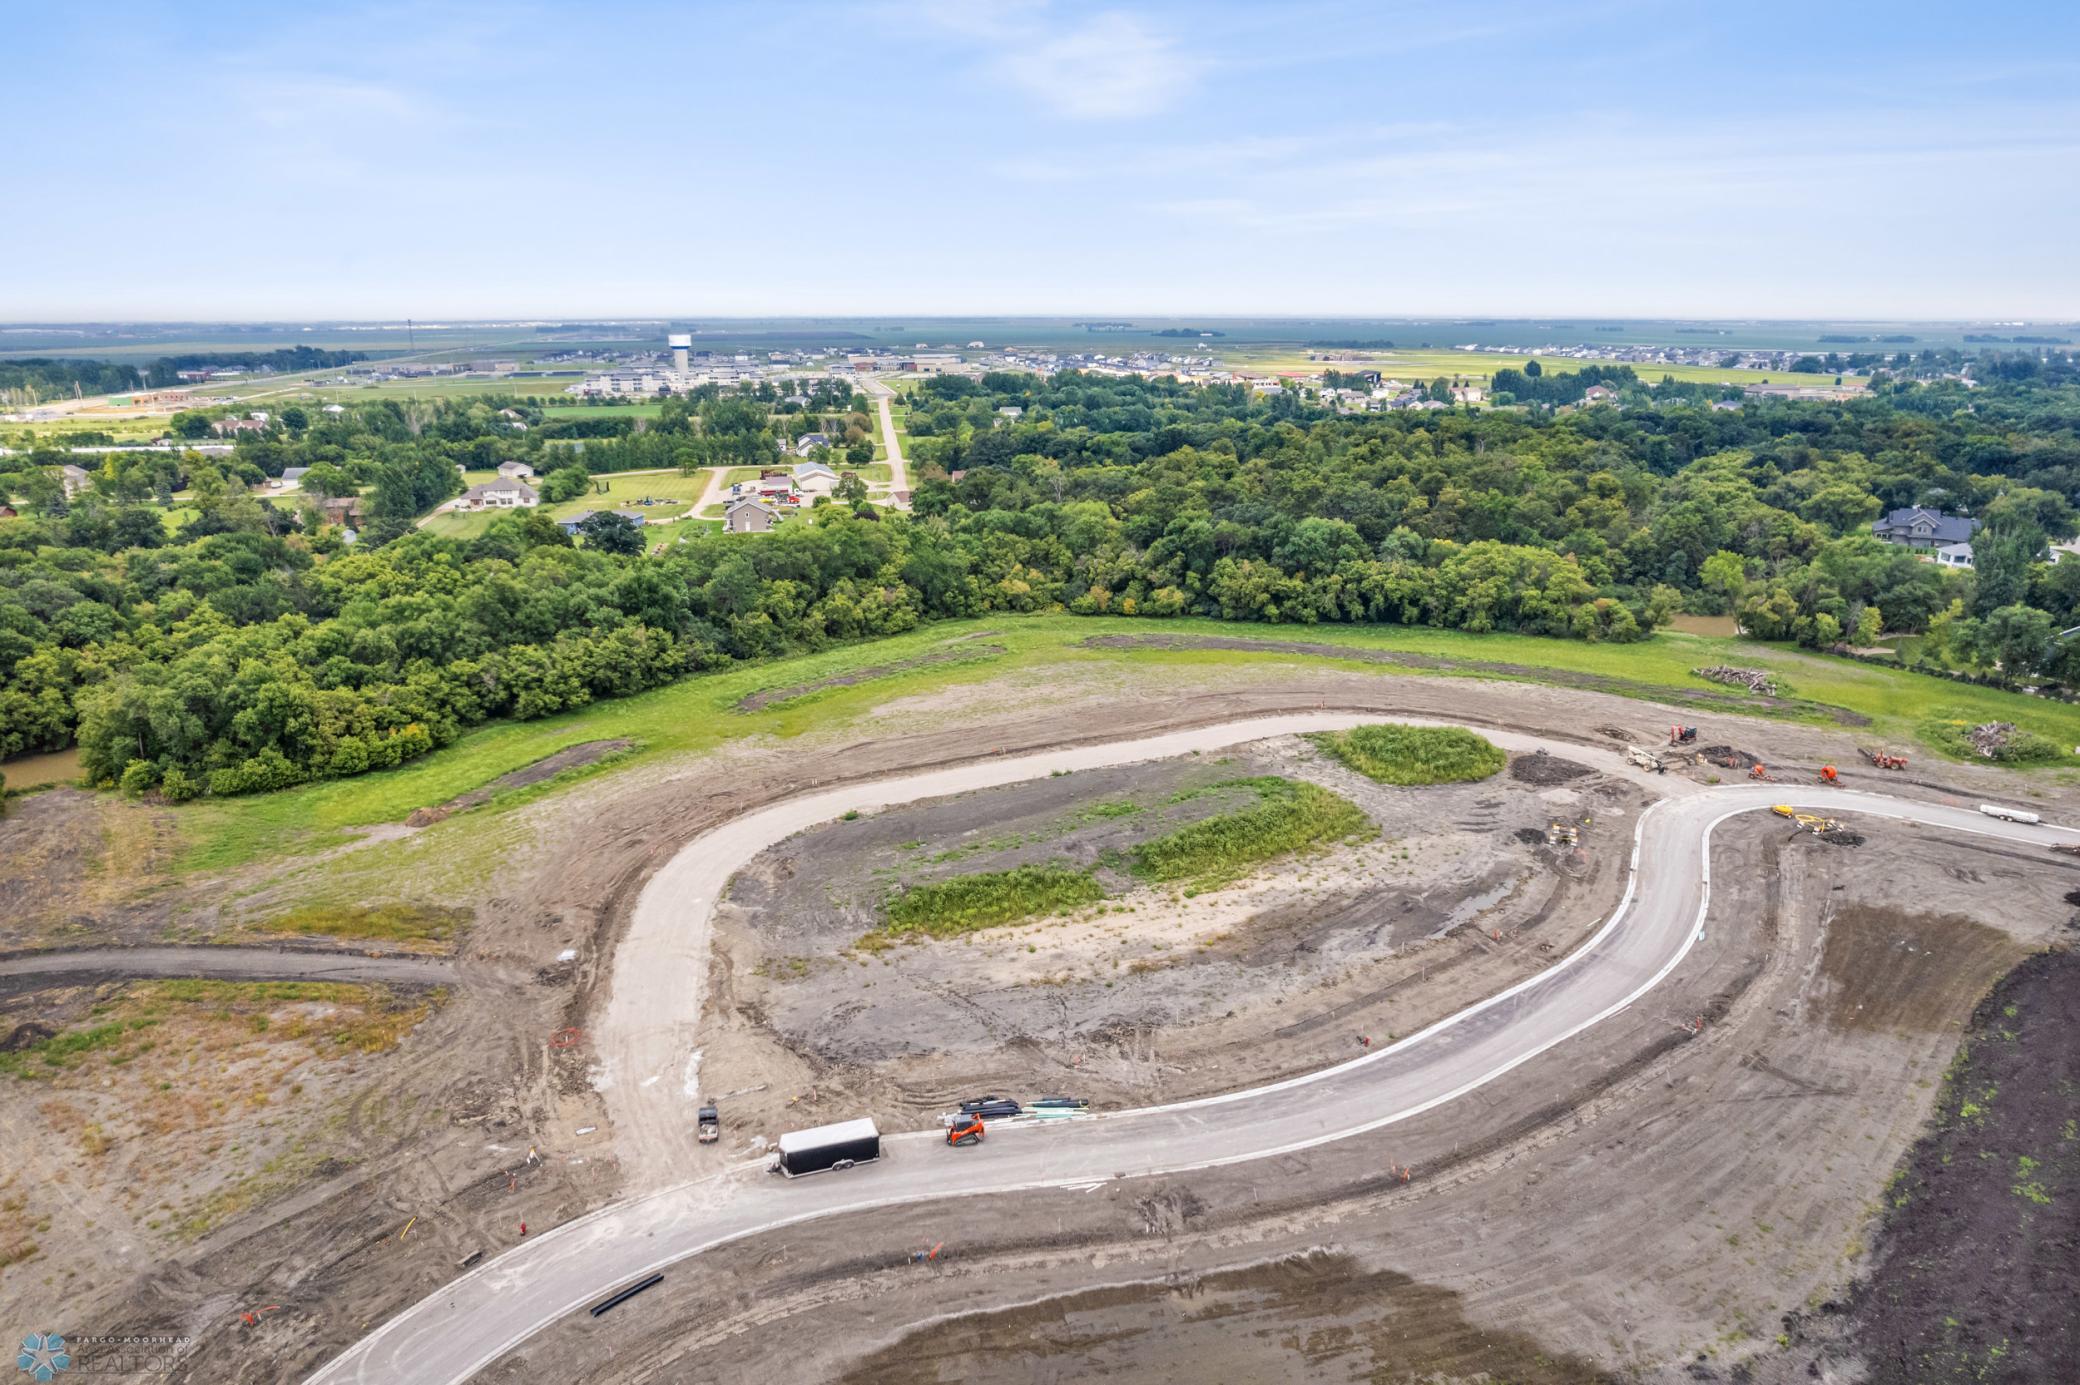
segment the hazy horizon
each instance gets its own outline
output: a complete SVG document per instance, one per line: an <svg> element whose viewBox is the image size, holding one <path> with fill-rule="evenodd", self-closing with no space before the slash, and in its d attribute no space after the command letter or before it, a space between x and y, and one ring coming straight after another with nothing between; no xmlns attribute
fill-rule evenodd
<svg viewBox="0 0 2080 1385"><path fill-rule="evenodd" d="M1691 320L2036 321L2080 318L2080 282L2064 239L2080 208L2080 12L2043 3L2012 7L1999 23L1937 5L1755 6L1733 12L1615 0L1569 9L1503 0L1474 14L1329 2L1294 5L814 3L774 8L343 3L293 13L243 0L166 11L138 3L38 8L15 19L20 51L39 55L0 92L0 119L41 135L14 154L15 181L40 207L0 228L0 251L19 271L0 293L0 320L46 322L624 318L699 317L1150 316L1405 318L1584 316Z"/></svg>

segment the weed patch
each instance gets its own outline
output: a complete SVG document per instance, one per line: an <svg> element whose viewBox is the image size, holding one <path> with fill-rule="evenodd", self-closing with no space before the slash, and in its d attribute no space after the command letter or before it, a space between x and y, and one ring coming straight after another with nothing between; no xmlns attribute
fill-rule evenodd
<svg viewBox="0 0 2080 1385"><path fill-rule="evenodd" d="M1058 862L1020 866L1004 871L973 874L910 888L890 897L886 905L887 921L879 932L885 936L919 935L945 937L1059 913L1103 899L1105 890L1092 873Z"/></svg>
<svg viewBox="0 0 2080 1385"><path fill-rule="evenodd" d="M1307 739L1351 769L1379 782L1397 785L1422 785L1481 780L1496 774L1506 765L1506 754L1482 736L1459 728L1379 724L1356 727L1346 732L1317 733Z"/></svg>
<svg viewBox="0 0 2080 1385"><path fill-rule="evenodd" d="M1290 854L1364 836L1374 831L1372 823L1355 804L1316 785L1269 776L1225 781L1207 788L1245 787L1256 792L1259 801L1254 806L1206 818L1135 848L1129 858L1136 875L1157 882L1188 882L1197 890L1232 882L1260 864Z"/></svg>
<svg viewBox="0 0 2080 1385"><path fill-rule="evenodd" d="M376 939L404 943L446 943L472 918L469 910L420 904L389 904L373 906L308 906L255 925L255 932L284 935L312 935L359 939Z"/></svg>

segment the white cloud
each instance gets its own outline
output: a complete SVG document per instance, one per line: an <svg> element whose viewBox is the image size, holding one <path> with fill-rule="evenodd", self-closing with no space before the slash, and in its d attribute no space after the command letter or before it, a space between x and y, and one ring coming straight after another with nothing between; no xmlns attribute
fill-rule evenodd
<svg viewBox="0 0 2080 1385"><path fill-rule="evenodd" d="M992 64L1007 81L1061 114L1075 119L1116 119L1150 115L1171 107L1194 87L1208 64L1185 51L1170 37L1133 15L1110 11L1075 26L1053 32L1032 32L1008 40L1010 49Z"/></svg>
<svg viewBox="0 0 2080 1385"><path fill-rule="evenodd" d="M1079 120L1129 119L1166 111L1188 95L1213 64L1145 17L1116 8L1084 17L1066 15L1044 3L1020 3L990 7L933 3L910 11L978 59L978 71L989 86L1018 91L1058 115Z"/></svg>

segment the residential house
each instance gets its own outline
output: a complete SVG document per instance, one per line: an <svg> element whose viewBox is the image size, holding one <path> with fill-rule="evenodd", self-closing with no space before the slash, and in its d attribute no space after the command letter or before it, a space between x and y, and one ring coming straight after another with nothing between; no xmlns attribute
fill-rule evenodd
<svg viewBox="0 0 2080 1385"><path fill-rule="evenodd" d="M328 498L318 502L317 509L324 522L344 526L359 526L364 519L360 498L356 496L345 497Z"/></svg>
<svg viewBox="0 0 2080 1385"><path fill-rule="evenodd" d="M1583 401L1585 405L1592 405L1614 403L1617 398L1616 392L1606 387L1599 385L1588 387L1584 395Z"/></svg>
<svg viewBox="0 0 2080 1385"><path fill-rule="evenodd" d="M821 432L812 432L804 435L796 441L794 450L798 456L807 457L820 448L828 448L832 446L829 436Z"/></svg>
<svg viewBox="0 0 2080 1385"><path fill-rule="evenodd" d="M60 469L60 481L65 498L68 502L92 487L92 476L86 469L75 464L64 464Z"/></svg>
<svg viewBox="0 0 2080 1385"><path fill-rule="evenodd" d="M1968 540L1944 545L1934 550L1934 560L1939 566L1971 570L1974 565L1973 545Z"/></svg>
<svg viewBox="0 0 2080 1385"><path fill-rule="evenodd" d="M1882 519L1872 522L1871 533L1884 541L1918 549L1934 549L1970 541L1981 523L1977 520L1922 507L1894 509Z"/></svg>
<svg viewBox="0 0 2080 1385"><path fill-rule="evenodd" d="M521 508L537 506L539 497L533 488L516 478L503 478L471 487L459 498L458 507L470 510L480 510L496 508Z"/></svg>
<svg viewBox="0 0 2080 1385"><path fill-rule="evenodd" d="M820 462L811 461L798 464L793 468L792 477L796 490L804 495L830 495L834 493L839 479L838 474L830 467Z"/></svg>
<svg viewBox="0 0 2080 1385"><path fill-rule="evenodd" d="M1001 406L996 411L998 415L1014 421L1022 418L1023 410L1021 406Z"/></svg>
<svg viewBox="0 0 2080 1385"><path fill-rule="evenodd" d="M753 533L770 531L778 518L778 511L756 498L742 497L729 504L724 514L724 528L727 533Z"/></svg>
<svg viewBox="0 0 2080 1385"><path fill-rule="evenodd" d="M335 403L323 406L323 412L327 414L336 416L346 413L345 406Z"/></svg>
<svg viewBox="0 0 2080 1385"><path fill-rule="evenodd" d="M267 426L264 421L252 418L228 418L216 420L211 426L214 432L221 436L230 436L242 433L257 432L264 432Z"/></svg>
<svg viewBox="0 0 2080 1385"><path fill-rule="evenodd" d="M530 464L520 461L507 461L499 464L497 470L499 477L517 480L532 480L535 476L535 470Z"/></svg>
<svg viewBox="0 0 2080 1385"><path fill-rule="evenodd" d="M10 504L0 501L0 519L14 518L18 517L19 511Z"/></svg>

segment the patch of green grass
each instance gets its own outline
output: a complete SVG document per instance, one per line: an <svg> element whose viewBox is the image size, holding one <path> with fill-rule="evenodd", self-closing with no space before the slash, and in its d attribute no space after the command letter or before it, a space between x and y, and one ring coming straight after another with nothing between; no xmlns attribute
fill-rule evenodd
<svg viewBox="0 0 2080 1385"><path fill-rule="evenodd" d="M84 1055L118 1048L129 1035L158 1023L155 1018L137 1017L61 1033L40 1041L33 1041L13 1052L0 1053L0 1073L25 1078L49 1075L50 1071L68 1067Z"/></svg>
<svg viewBox="0 0 2080 1385"><path fill-rule="evenodd" d="M1195 889L1213 888L1241 877L1257 866L1280 857L1363 836L1375 830L1369 818L1349 800L1313 784L1270 776L1226 781L1207 788L1244 787L1255 791L1259 801L1250 807L1206 818L1136 847L1129 856L1136 874L1157 882L1189 881Z"/></svg>
<svg viewBox="0 0 2080 1385"><path fill-rule="evenodd" d="M440 943L450 941L471 918L468 910L424 904L395 903L370 906L307 906L253 925L256 932L286 935L318 935L362 940L375 939L405 943Z"/></svg>
<svg viewBox="0 0 2080 1385"><path fill-rule="evenodd" d="M1506 754L1481 735L1459 728L1377 724L1357 727L1345 732L1320 733L1308 737L1313 743L1350 768L1378 782L1397 785L1422 785L1481 780L1498 773L1506 763Z"/></svg>
<svg viewBox="0 0 2080 1385"><path fill-rule="evenodd" d="M1104 888L1091 872L1060 862L1021 865L1005 871L973 874L913 887L890 897L886 906L887 921L878 932L885 937L912 935L951 937L982 929L1060 913L1104 898Z"/></svg>
<svg viewBox="0 0 2080 1385"><path fill-rule="evenodd" d="M2064 760L2066 756L2060 744L2043 735L2019 726L1991 757L1983 756L1972 744L1966 734L1977 722L1953 714L1948 708L1922 723L1920 730L1922 739L1944 753L1956 758L2014 766L2046 764Z"/></svg>

